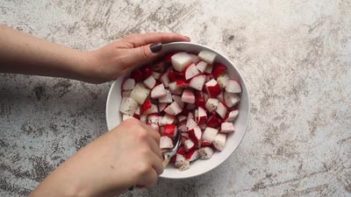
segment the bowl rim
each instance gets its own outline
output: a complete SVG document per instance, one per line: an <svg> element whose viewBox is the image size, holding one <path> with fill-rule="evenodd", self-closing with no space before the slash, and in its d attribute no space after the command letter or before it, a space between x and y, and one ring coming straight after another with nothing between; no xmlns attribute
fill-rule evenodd
<svg viewBox="0 0 351 197"><path fill-rule="evenodd" d="M189 176L183 177L175 177L173 176L171 177L159 175L159 177L169 179L184 179L196 177L207 173L218 167L226 161L227 161L230 156L235 152L242 142L244 137L245 137L250 123L250 112L251 108L250 95L249 90L247 86L247 83L244 76L240 71L226 55L220 51L218 50L213 49L201 44L190 42L169 42L171 43L167 43L163 44L163 47L167 46L168 47L172 47L172 45L179 45L177 44L186 45L190 45L198 47L212 51L221 56L228 61L237 73L241 80L246 90L247 94L247 104L248 102L247 111L247 118L244 123L243 134L234 150L223 159L224 160L216 165L214 165L210 166L205 172L195 173ZM106 123L109 130L110 130L108 120L108 104L113 90L118 78L122 77L125 75L121 75L115 80L113 82L109 89L109 91L107 97L105 108L105 113Z"/></svg>

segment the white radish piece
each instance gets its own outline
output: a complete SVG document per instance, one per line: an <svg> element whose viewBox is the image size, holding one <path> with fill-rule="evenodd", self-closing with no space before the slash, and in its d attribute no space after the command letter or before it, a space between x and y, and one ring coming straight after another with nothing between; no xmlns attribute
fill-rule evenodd
<svg viewBox="0 0 351 197"><path fill-rule="evenodd" d="M226 92L233 93L240 93L241 91L241 87L239 83L237 81L233 80L229 80L227 83L227 84L225 88Z"/></svg>
<svg viewBox="0 0 351 197"><path fill-rule="evenodd" d="M160 103L159 102L158 107L159 112L165 111L164 110L167 106L169 104L165 103Z"/></svg>
<svg viewBox="0 0 351 197"><path fill-rule="evenodd" d="M152 75L155 79L159 79L161 77L161 73L157 72L153 72Z"/></svg>
<svg viewBox="0 0 351 197"><path fill-rule="evenodd" d="M198 127L196 127L188 131L189 137L191 140L197 144L199 143L201 139L202 133L201 129Z"/></svg>
<svg viewBox="0 0 351 197"><path fill-rule="evenodd" d="M159 126L156 124L150 124L150 127L159 132Z"/></svg>
<svg viewBox="0 0 351 197"><path fill-rule="evenodd" d="M202 61L200 61L197 65L196 63L196 67L201 73L205 72L206 69L208 65L206 62Z"/></svg>
<svg viewBox="0 0 351 197"><path fill-rule="evenodd" d="M173 103L166 107L164 110L167 114L171 115L175 115L179 114L182 110L178 104L176 103L178 102L173 102Z"/></svg>
<svg viewBox="0 0 351 197"><path fill-rule="evenodd" d="M162 117L160 117L159 124L159 126L165 126L163 125L173 124L175 120L175 117L173 116L171 116L167 114Z"/></svg>
<svg viewBox="0 0 351 197"><path fill-rule="evenodd" d="M226 116L227 112L227 108L220 102L219 101L217 108L216 107L216 112L223 120Z"/></svg>
<svg viewBox="0 0 351 197"><path fill-rule="evenodd" d="M196 76L190 80L189 86L192 88L197 89L195 90L201 91L203 88L204 83L205 85L206 76L204 75L199 75L197 76Z"/></svg>
<svg viewBox="0 0 351 197"><path fill-rule="evenodd" d="M220 75L217 79L217 81L220 87L224 89L227 85L230 79L228 75L229 74L224 74Z"/></svg>
<svg viewBox="0 0 351 197"><path fill-rule="evenodd" d="M155 104L151 104L151 107L145 111L144 112L143 114L148 115L149 114L158 113L158 108Z"/></svg>
<svg viewBox="0 0 351 197"><path fill-rule="evenodd" d="M177 95L172 95L173 100L176 102L177 102L178 105L182 108L184 108L184 103L181 101L181 97Z"/></svg>
<svg viewBox="0 0 351 197"><path fill-rule="evenodd" d="M165 96L167 93L165 88L163 84L160 84L156 86L151 90L151 98L159 98Z"/></svg>
<svg viewBox="0 0 351 197"><path fill-rule="evenodd" d="M214 141L216 136L218 132L218 130L214 128L208 127L207 127L203 133L202 138L203 141L207 141L211 143L212 142Z"/></svg>
<svg viewBox="0 0 351 197"><path fill-rule="evenodd" d="M127 91L123 91L122 93L122 97L130 97L132 91L128 90Z"/></svg>
<svg viewBox="0 0 351 197"><path fill-rule="evenodd" d="M185 150L188 151L193 148L194 148L195 144L192 140L188 139L187 139L183 142Z"/></svg>
<svg viewBox="0 0 351 197"><path fill-rule="evenodd" d="M134 114L139 115L140 115L140 107L138 107L134 113Z"/></svg>
<svg viewBox="0 0 351 197"><path fill-rule="evenodd" d="M154 77L152 75L150 76L146 79L143 81L144 85L148 88L151 89L156 85L156 81Z"/></svg>
<svg viewBox="0 0 351 197"><path fill-rule="evenodd" d="M200 158L204 160L209 159L213 156L214 152L214 150L212 148L208 147L203 147L198 150Z"/></svg>
<svg viewBox="0 0 351 197"><path fill-rule="evenodd" d="M237 110L232 110L231 113L230 111L226 120L226 122L233 122L237 117L239 113L239 111Z"/></svg>
<svg viewBox="0 0 351 197"><path fill-rule="evenodd" d="M135 86L135 80L131 78L128 78L128 79L124 81L122 88L122 90L132 90Z"/></svg>
<svg viewBox="0 0 351 197"><path fill-rule="evenodd" d="M133 118L133 116L130 116L126 114L123 114L122 118L122 122L123 121Z"/></svg>
<svg viewBox="0 0 351 197"><path fill-rule="evenodd" d="M213 145L217 150L222 151L224 149L226 141L226 135L224 134L217 134L213 142Z"/></svg>
<svg viewBox="0 0 351 197"><path fill-rule="evenodd" d="M160 116L156 115L150 115L149 117L148 115L147 122L149 124L154 124L158 125L160 120Z"/></svg>
<svg viewBox="0 0 351 197"><path fill-rule="evenodd" d="M144 123L147 123L147 115L141 115L140 117L140 121Z"/></svg>
<svg viewBox="0 0 351 197"><path fill-rule="evenodd" d="M224 99L224 94L222 91L217 97L218 100L223 103L225 102Z"/></svg>
<svg viewBox="0 0 351 197"><path fill-rule="evenodd" d="M202 60L208 63L209 64L213 64L216 57L216 54L213 52L207 50L204 50L200 51L198 55L200 58Z"/></svg>
<svg viewBox="0 0 351 197"><path fill-rule="evenodd" d="M171 138L167 136L161 136L160 139L160 149L169 149L173 148L173 142Z"/></svg>
<svg viewBox="0 0 351 197"><path fill-rule="evenodd" d="M176 82L172 82L170 83L169 84L169 89L172 94L181 95L182 93L182 88L178 86Z"/></svg>
<svg viewBox="0 0 351 197"><path fill-rule="evenodd" d="M192 162L198 159L200 156L198 152L198 150L195 150L189 153L190 154L191 154L188 160L188 161Z"/></svg>
<svg viewBox="0 0 351 197"><path fill-rule="evenodd" d="M201 60L200 59L197 55L191 54L190 55L192 58L192 62L196 64L197 63Z"/></svg>
<svg viewBox="0 0 351 197"><path fill-rule="evenodd" d="M176 167L181 170L183 171L188 169L190 166L190 162L187 160L186 160L184 156L180 154L176 154L175 166Z"/></svg>
<svg viewBox="0 0 351 197"><path fill-rule="evenodd" d="M132 98L130 97L125 97L121 99L123 100L122 101L120 107L120 112L127 115L132 116L135 112L137 110L138 106L137 102Z"/></svg>
<svg viewBox="0 0 351 197"><path fill-rule="evenodd" d="M178 126L178 130L181 132L187 132L188 130L186 125L186 121L179 123Z"/></svg>
<svg viewBox="0 0 351 197"><path fill-rule="evenodd" d="M224 92L224 101L227 107L228 106L229 108L234 106L240 101L240 97L236 94L232 93Z"/></svg>
<svg viewBox="0 0 351 197"><path fill-rule="evenodd" d="M166 71L161 77L160 81L163 83L165 87L168 87L170 82L170 80L168 76L168 71Z"/></svg>
<svg viewBox="0 0 351 197"><path fill-rule="evenodd" d="M234 124L231 122L223 122L221 125L221 133L233 133L235 130Z"/></svg>
<svg viewBox="0 0 351 197"><path fill-rule="evenodd" d="M182 95L181 100L182 102L187 103L194 104L195 102L195 96L193 92L194 91L188 90L184 90Z"/></svg>
<svg viewBox="0 0 351 197"><path fill-rule="evenodd" d="M180 52L175 54L171 57L172 65L173 67L176 71L181 72L190 64L192 63L192 59L193 59L191 55L185 52Z"/></svg>
<svg viewBox="0 0 351 197"><path fill-rule="evenodd" d="M143 85L139 83L134 87L134 88L131 93L130 97L134 99L139 105L142 105L144 103L150 92L150 90L148 89Z"/></svg>
<svg viewBox="0 0 351 197"><path fill-rule="evenodd" d="M208 65L206 68L205 73L210 74L212 73L213 67L212 65Z"/></svg>
<svg viewBox="0 0 351 197"><path fill-rule="evenodd" d="M195 117L196 121L198 124L202 124L206 123L207 119L207 114L205 110L206 109L201 108L203 107L198 107L197 111L196 109Z"/></svg>
<svg viewBox="0 0 351 197"><path fill-rule="evenodd" d="M166 95L162 97L159 98L159 103L172 103L173 101L171 93L169 90L166 90Z"/></svg>
<svg viewBox="0 0 351 197"><path fill-rule="evenodd" d="M193 129L198 126L196 122L195 122L193 118L188 118L187 121L186 126L188 131L189 130Z"/></svg>
<svg viewBox="0 0 351 197"><path fill-rule="evenodd" d="M210 81L206 82L205 86L208 94L209 94L210 97L216 97L220 94L221 90L220 87L215 79L211 79Z"/></svg>
<svg viewBox="0 0 351 197"><path fill-rule="evenodd" d="M195 64L192 64L186 68L185 73L185 79L188 80L201 73L199 71L196 67Z"/></svg>
<svg viewBox="0 0 351 197"><path fill-rule="evenodd" d="M206 103L205 105L206 109L210 112L212 112L216 110L219 103L218 99L213 98L209 98Z"/></svg>
<svg viewBox="0 0 351 197"><path fill-rule="evenodd" d="M176 118L178 118L178 122L182 122L187 120L187 116L183 115L180 115Z"/></svg>

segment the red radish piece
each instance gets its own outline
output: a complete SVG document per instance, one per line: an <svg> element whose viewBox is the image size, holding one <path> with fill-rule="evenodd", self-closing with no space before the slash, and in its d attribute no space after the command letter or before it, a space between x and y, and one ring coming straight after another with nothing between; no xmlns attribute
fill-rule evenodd
<svg viewBox="0 0 351 197"><path fill-rule="evenodd" d="M153 76L149 76L148 78L143 81L144 85L148 88L151 89L156 85L156 81L154 77Z"/></svg>
<svg viewBox="0 0 351 197"><path fill-rule="evenodd" d="M226 92L233 93L241 93L241 89L240 85L237 81L233 80L229 80L227 83L226 89L225 87Z"/></svg>
<svg viewBox="0 0 351 197"><path fill-rule="evenodd" d="M131 78L128 78L128 79L124 81L122 86L122 90L132 90L135 86L135 80Z"/></svg>
<svg viewBox="0 0 351 197"><path fill-rule="evenodd" d="M161 73L157 72L153 72L152 74L153 78L158 79L160 79L161 75Z"/></svg>
<svg viewBox="0 0 351 197"><path fill-rule="evenodd" d="M134 88L131 93L130 97L132 98L140 105L144 103L150 92L150 90L146 88L145 87L145 86L139 83L134 87Z"/></svg>
<svg viewBox="0 0 351 197"><path fill-rule="evenodd" d="M171 138L167 136L161 136L160 139L160 148L163 149L169 149L173 148L173 142Z"/></svg>
<svg viewBox="0 0 351 197"><path fill-rule="evenodd" d="M142 114L150 109L151 109L152 105L151 100L150 99L146 99L144 103L141 105L140 110L141 115Z"/></svg>
<svg viewBox="0 0 351 197"><path fill-rule="evenodd" d="M233 133L235 130L234 124L230 122L223 122L221 125L221 133Z"/></svg>
<svg viewBox="0 0 351 197"><path fill-rule="evenodd" d="M172 95L173 100L182 108L184 107L184 103L181 101L181 97L176 95Z"/></svg>
<svg viewBox="0 0 351 197"><path fill-rule="evenodd" d="M169 78L168 77L168 71L166 72L161 76L160 80L164 85L165 87L169 87L168 86L170 82Z"/></svg>
<svg viewBox="0 0 351 197"><path fill-rule="evenodd" d="M208 126L211 127L216 128L220 127L220 126L222 122L222 120L215 114L213 114L209 116L207 123Z"/></svg>
<svg viewBox="0 0 351 197"><path fill-rule="evenodd" d="M151 104L151 106L148 110L144 111L144 113L145 115L158 113L158 108L155 104Z"/></svg>
<svg viewBox="0 0 351 197"><path fill-rule="evenodd" d="M147 115L141 115L140 117L140 121L144 123L148 122L147 121Z"/></svg>
<svg viewBox="0 0 351 197"><path fill-rule="evenodd" d="M231 93L225 92L224 95L224 99L226 106L230 108L231 107L235 106L240 100L240 97L237 95L233 93Z"/></svg>
<svg viewBox="0 0 351 197"><path fill-rule="evenodd" d="M173 83L169 83L169 89L172 94L181 95L182 93L182 88L179 88L181 87L177 85L177 82L171 82Z"/></svg>
<svg viewBox="0 0 351 197"><path fill-rule="evenodd" d="M237 117L239 113L239 111L237 110L232 110L231 113L230 111L226 120L226 122L233 122Z"/></svg>
<svg viewBox="0 0 351 197"><path fill-rule="evenodd" d="M186 68L185 73L185 79L188 80L201 73L199 71L196 67L195 64L192 64Z"/></svg>
<svg viewBox="0 0 351 197"><path fill-rule="evenodd" d="M153 124L158 125L160 120L160 116L156 115L149 115L147 119L147 123L151 125Z"/></svg>
<svg viewBox="0 0 351 197"><path fill-rule="evenodd" d="M167 136L171 138L174 138L176 136L177 132L177 127L173 124L169 124L165 125L165 126L161 128L161 135L163 136Z"/></svg>
<svg viewBox="0 0 351 197"><path fill-rule="evenodd" d="M169 90L166 90L166 95L162 97L159 98L159 103L172 103L173 101L172 96Z"/></svg>
<svg viewBox="0 0 351 197"><path fill-rule="evenodd" d="M202 138L202 140L210 142L213 142L218 132L218 130L214 128L208 127L207 127L203 133Z"/></svg>
<svg viewBox="0 0 351 197"><path fill-rule="evenodd" d="M222 151L224 149L226 141L226 135L224 134L217 134L213 142L213 145L217 150Z"/></svg>
<svg viewBox="0 0 351 197"><path fill-rule="evenodd" d="M182 144L186 139L189 139L189 134L184 132L180 134L181 136L181 140ZM178 128L178 130L179 130L179 129Z"/></svg>
<svg viewBox="0 0 351 197"><path fill-rule="evenodd" d="M205 128L206 130L207 124L205 123L203 124L199 124L200 129L204 130Z"/></svg>
<svg viewBox="0 0 351 197"><path fill-rule="evenodd" d="M208 65L206 68L205 73L207 74L211 74L213 69L213 66L212 65Z"/></svg>
<svg viewBox="0 0 351 197"><path fill-rule="evenodd" d="M198 145L200 142L202 134L201 129L198 127L196 127L188 131L189 137L194 143Z"/></svg>
<svg viewBox="0 0 351 197"><path fill-rule="evenodd" d="M189 86L199 91L201 91L203 88L204 83L205 85L206 76L204 75L197 75L199 76L194 76L196 77L192 78L189 84Z"/></svg>
<svg viewBox="0 0 351 197"><path fill-rule="evenodd" d="M213 65L212 75L213 75L216 80L219 76L220 76L226 73L227 69L227 67L226 66L222 64L217 63Z"/></svg>
<svg viewBox="0 0 351 197"><path fill-rule="evenodd" d="M120 112L127 115L132 116L135 112L137 110L138 106L137 102L132 98L130 97L125 97L121 99L123 100L122 101L120 107Z"/></svg>
<svg viewBox="0 0 351 197"><path fill-rule="evenodd" d="M122 97L130 97L132 91L123 91L122 93Z"/></svg>
<svg viewBox="0 0 351 197"><path fill-rule="evenodd" d="M179 114L182 110L178 104L176 103L178 102L173 102L173 103L166 107L164 110L167 114L171 115L175 115Z"/></svg>
<svg viewBox="0 0 351 197"><path fill-rule="evenodd" d="M163 84L160 84L156 86L151 90L151 98L159 98L165 96L167 93Z"/></svg>
<svg viewBox="0 0 351 197"><path fill-rule="evenodd" d="M171 59L173 67L176 71L181 72L184 70L185 70L186 66L187 66L192 63L192 56L189 54L185 52L179 52L175 54L171 57Z"/></svg>
<svg viewBox="0 0 351 197"><path fill-rule="evenodd" d="M190 166L190 162L187 160L186 160L184 156L180 154L176 154L176 157L174 165L179 169L183 171L188 169Z"/></svg>
<svg viewBox="0 0 351 197"><path fill-rule="evenodd" d="M198 150L193 149L191 150L187 153L185 154L185 158L190 162L192 162L196 160L200 157L198 151Z"/></svg>
<svg viewBox="0 0 351 197"><path fill-rule="evenodd" d="M187 119L187 120L192 119L194 119L194 114L192 112L188 112Z"/></svg>
<svg viewBox="0 0 351 197"><path fill-rule="evenodd" d="M207 50L203 50L201 51L200 51L198 55L200 59L208 63L209 64L213 64L216 57L216 54L213 52Z"/></svg>
<svg viewBox="0 0 351 197"><path fill-rule="evenodd" d="M184 90L181 98L182 102L187 103L191 103L191 104L195 103L195 97L194 93L190 90Z"/></svg>
<svg viewBox="0 0 351 197"><path fill-rule="evenodd" d="M160 117L159 124L161 126L163 126L169 124L173 124L175 121L175 117L173 116L171 116L167 114L162 117Z"/></svg>
<svg viewBox="0 0 351 197"><path fill-rule="evenodd" d="M181 80L185 80L185 73L183 72L179 72L172 70L174 69L169 69L168 72L168 77L170 80L171 81Z"/></svg>
<svg viewBox="0 0 351 197"><path fill-rule="evenodd" d="M202 61L200 61L197 65L196 63L196 68L202 73L204 73L208 65L206 62Z"/></svg>
<svg viewBox="0 0 351 197"><path fill-rule="evenodd" d="M200 147L211 147L212 149L213 145L211 142L205 141L201 141Z"/></svg>
<svg viewBox="0 0 351 197"><path fill-rule="evenodd" d="M189 130L193 129L198 126L196 122L195 122L193 118L188 118L187 121L186 126L188 131Z"/></svg>
<svg viewBox="0 0 351 197"><path fill-rule="evenodd" d="M179 123L178 124L178 130L181 132L187 132L188 130L186 125L186 121Z"/></svg>
<svg viewBox="0 0 351 197"><path fill-rule="evenodd" d="M141 70L139 69L135 69L135 70L131 72L130 77L134 79L136 83L137 82L140 82L144 80L143 78L143 74Z"/></svg>
<svg viewBox="0 0 351 197"><path fill-rule="evenodd" d="M208 147L204 147L202 148L201 148L198 150L200 158L204 160L210 159L213 155L214 154L214 150L212 148Z"/></svg>
<svg viewBox="0 0 351 197"><path fill-rule="evenodd" d="M195 94L195 104L198 106L205 108L205 104L207 99L205 99L204 94L201 92L196 91Z"/></svg>
<svg viewBox="0 0 351 197"><path fill-rule="evenodd" d="M187 88L189 85L187 81L185 80L179 79L181 80L176 80L176 83L178 87L183 88Z"/></svg>
<svg viewBox="0 0 351 197"><path fill-rule="evenodd" d="M213 98L209 98L207 101L205 106L208 111L211 112L216 111L217 107L219 103L218 99Z"/></svg>
<svg viewBox="0 0 351 197"><path fill-rule="evenodd" d="M226 85L227 87L228 82L230 79L228 75L227 74L223 74L219 76L218 75L217 81L219 85L222 89L225 89Z"/></svg>
<svg viewBox="0 0 351 197"><path fill-rule="evenodd" d="M217 97L221 92L221 88L220 87L215 79L212 79L205 84L208 95L213 98Z"/></svg>
<svg viewBox="0 0 351 197"><path fill-rule="evenodd" d="M196 121L199 125L201 124L205 124L207 120L207 114L205 110L206 109L201 108L203 107L198 107L197 113L195 113L195 117Z"/></svg>
<svg viewBox="0 0 351 197"><path fill-rule="evenodd" d="M227 108L224 106L226 105L224 105L220 102L219 102L217 107L216 110L217 113L223 120L226 116L227 112Z"/></svg>
<svg viewBox="0 0 351 197"><path fill-rule="evenodd" d="M167 106L169 104L163 103L159 103L158 106L158 111L160 112L164 111L164 110Z"/></svg>
<svg viewBox="0 0 351 197"><path fill-rule="evenodd" d="M130 115L123 114L122 119L122 121L124 121L128 119L133 118L133 116L128 116Z"/></svg>
<svg viewBox="0 0 351 197"><path fill-rule="evenodd" d="M191 140L189 139L187 139L183 142L185 150L188 151L194 148L195 147L195 143Z"/></svg>

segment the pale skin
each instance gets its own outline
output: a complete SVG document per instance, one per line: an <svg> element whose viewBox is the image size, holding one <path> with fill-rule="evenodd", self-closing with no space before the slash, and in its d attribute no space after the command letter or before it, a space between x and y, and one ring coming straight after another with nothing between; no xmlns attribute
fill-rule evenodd
<svg viewBox="0 0 351 197"><path fill-rule="evenodd" d="M104 134L80 150L72 157L66 161L55 170L32 192L31 196L114 196L122 193L132 186L143 187L151 187L157 182L157 178L163 171L161 150L159 148L159 133L143 123L135 119L131 119L122 123L111 131ZM28 74L68 78L93 83L100 83L113 80L122 74L136 67L151 61L157 57L158 53L153 53L150 49L150 44L178 41L189 41L188 37L173 33L151 33L131 35L111 43L101 48L90 51L81 51L52 43L12 29L0 24L0 72Z"/></svg>

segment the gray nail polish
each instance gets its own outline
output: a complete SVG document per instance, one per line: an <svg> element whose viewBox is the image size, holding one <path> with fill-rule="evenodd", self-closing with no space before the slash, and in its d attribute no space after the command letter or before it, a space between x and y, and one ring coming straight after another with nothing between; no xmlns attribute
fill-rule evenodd
<svg viewBox="0 0 351 197"><path fill-rule="evenodd" d="M150 50L154 53L155 53L159 52L162 48L162 43L155 43L150 45Z"/></svg>

